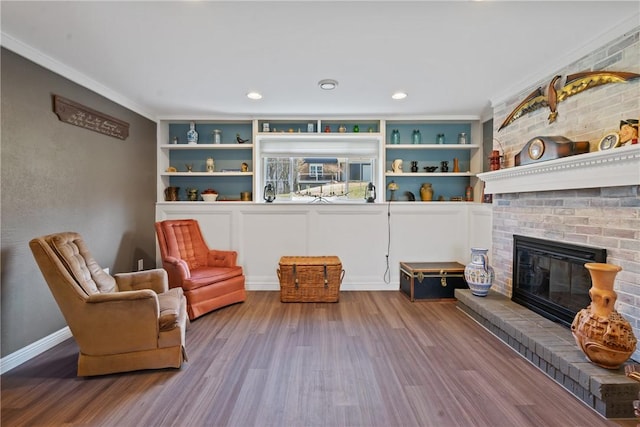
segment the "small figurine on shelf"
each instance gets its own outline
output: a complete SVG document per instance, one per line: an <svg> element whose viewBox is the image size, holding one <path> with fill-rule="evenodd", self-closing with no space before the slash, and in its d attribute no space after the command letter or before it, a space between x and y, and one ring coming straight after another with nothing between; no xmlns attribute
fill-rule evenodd
<svg viewBox="0 0 640 427"><path fill-rule="evenodd" d="M413 173L417 173L418 171L418 162L416 161L411 161L411 172Z"/></svg>
<svg viewBox="0 0 640 427"><path fill-rule="evenodd" d="M206 171L210 173L213 172L214 172L214 164L215 166L214 159L210 157L206 159Z"/></svg>
<svg viewBox="0 0 640 427"><path fill-rule="evenodd" d="M403 171L403 160L401 159L395 159L392 163L392 169L393 173L402 173Z"/></svg>
<svg viewBox="0 0 640 427"><path fill-rule="evenodd" d="M248 172L249 168L247 163L245 162L244 161L241 165L241 172Z"/></svg>
<svg viewBox="0 0 640 427"><path fill-rule="evenodd" d="M441 168L440 166L441 172L449 172L448 161L441 161Z"/></svg>
<svg viewBox="0 0 640 427"><path fill-rule="evenodd" d="M241 135L237 133L236 135L236 139L239 144L241 144L245 143L249 141L249 139L243 139L239 136Z"/></svg>
<svg viewBox="0 0 640 427"><path fill-rule="evenodd" d="M441 133L437 135L437 144L445 144L445 134Z"/></svg>
<svg viewBox="0 0 640 427"><path fill-rule="evenodd" d="M185 164L185 166L187 170L187 172L192 172L193 166L193 164Z"/></svg>
<svg viewBox="0 0 640 427"><path fill-rule="evenodd" d="M186 188L187 196L188 201L197 201L198 199L198 189L194 188Z"/></svg>
<svg viewBox="0 0 640 427"><path fill-rule="evenodd" d="M187 133L187 140L188 144L197 144L198 140L198 133L195 129L195 123L191 121L190 125L190 129Z"/></svg>

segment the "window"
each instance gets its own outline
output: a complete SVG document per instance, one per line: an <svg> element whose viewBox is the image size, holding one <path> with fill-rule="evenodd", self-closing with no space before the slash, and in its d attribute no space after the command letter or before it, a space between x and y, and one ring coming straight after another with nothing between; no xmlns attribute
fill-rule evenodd
<svg viewBox="0 0 640 427"><path fill-rule="evenodd" d="M357 136L323 135L276 135L261 135L256 142L259 160L256 170L257 183L260 190L270 182L276 190L276 202L294 201L299 202L365 202L364 195L368 183L373 182L376 187L382 178L378 176L378 164L381 141L379 136L363 134Z"/></svg>
<svg viewBox="0 0 640 427"><path fill-rule="evenodd" d="M315 163L313 164L309 164L308 168L309 170L309 177L317 180L323 178L323 165L321 164Z"/></svg>
<svg viewBox="0 0 640 427"><path fill-rule="evenodd" d="M312 159L297 157L264 157L264 182L273 184L276 191L276 199L280 201L288 200L297 201L354 201L364 200L364 195L367 185L372 179L372 171L375 160L370 158L316 158Z"/></svg>

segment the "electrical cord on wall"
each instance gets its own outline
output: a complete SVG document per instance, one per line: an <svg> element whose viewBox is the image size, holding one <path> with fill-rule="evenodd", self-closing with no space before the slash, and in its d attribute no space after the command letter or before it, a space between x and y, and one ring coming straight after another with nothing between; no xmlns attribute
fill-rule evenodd
<svg viewBox="0 0 640 427"><path fill-rule="evenodd" d="M390 276L390 266L389 262L390 250L391 228L390 217L390 211L391 201L389 201L388 204L388 214L387 212L388 220L388 241L386 259L386 269L384 274L383 279L386 284L389 284L391 279Z"/></svg>

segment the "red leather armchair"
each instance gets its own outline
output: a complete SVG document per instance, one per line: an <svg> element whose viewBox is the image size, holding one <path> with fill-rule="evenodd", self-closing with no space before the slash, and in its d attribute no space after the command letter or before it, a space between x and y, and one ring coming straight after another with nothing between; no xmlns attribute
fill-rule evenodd
<svg viewBox="0 0 640 427"><path fill-rule="evenodd" d="M245 285L245 278L242 267L236 264L238 252L232 251L209 249L202 235L198 222L192 219L158 221L155 225L163 266L168 273L170 288L181 287L187 299L187 309L188 315L191 320L216 309L246 300Z"/></svg>

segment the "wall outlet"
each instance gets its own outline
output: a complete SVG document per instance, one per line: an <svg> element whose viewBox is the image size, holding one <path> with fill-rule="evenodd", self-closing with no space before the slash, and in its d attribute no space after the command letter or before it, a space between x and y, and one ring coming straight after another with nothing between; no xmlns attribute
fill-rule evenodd
<svg viewBox="0 0 640 427"><path fill-rule="evenodd" d="M144 264L143 259L139 259L137 263L138 263L138 271L140 271L144 269Z"/></svg>

